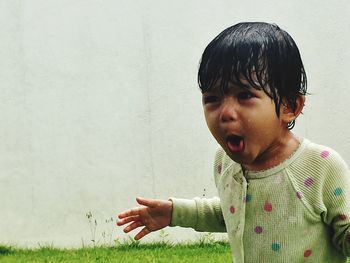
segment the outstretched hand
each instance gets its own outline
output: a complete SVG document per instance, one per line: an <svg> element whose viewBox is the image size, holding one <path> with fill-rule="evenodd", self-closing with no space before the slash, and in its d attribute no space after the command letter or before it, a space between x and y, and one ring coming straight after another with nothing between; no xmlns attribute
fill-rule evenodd
<svg viewBox="0 0 350 263"><path fill-rule="evenodd" d="M119 221L117 221L117 225L120 226L130 223L129 225L124 228L124 232L127 233L139 227L144 227L137 234L134 238L136 240L140 239L151 232L159 230L165 227L170 225L171 221L172 213L172 202L167 200L149 199L138 197L136 200L138 204L142 205L141 207L137 207L127 210L123 212L118 215Z"/></svg>

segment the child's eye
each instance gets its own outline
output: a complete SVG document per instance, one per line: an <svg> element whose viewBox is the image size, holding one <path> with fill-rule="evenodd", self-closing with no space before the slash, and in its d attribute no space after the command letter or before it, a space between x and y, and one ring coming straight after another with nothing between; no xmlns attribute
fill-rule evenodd
<svg viewBox="0 0 350 263"><path fill-rule="evenodd" d="M243 91L245 92L239 92L237 96L238 99L241 100L247 100L252 98L253 97L254 97L253 93L252 93L248 91Z"/></svg>

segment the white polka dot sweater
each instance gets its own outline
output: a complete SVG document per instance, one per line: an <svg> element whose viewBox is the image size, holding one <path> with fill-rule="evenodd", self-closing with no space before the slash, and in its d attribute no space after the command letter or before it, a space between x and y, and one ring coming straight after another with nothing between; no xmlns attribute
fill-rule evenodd
<svg viewBox="0 0 350 263"><path fill-rule="evenodd" d="M171 198L173 206L172 226L190 227L200 231L222 232L227 231L232 251L234 263L249 262L346 262L346 256L350 254L350 174L347 166L339 155L333 150L323 146L312 143L304 139L297 150L293 153L291 157L277 166L261 172L243 172L241 166L230 159L222 149L218 150L214 164L214 174L219 196L211 199L196 198L192 200Z"/></svg>

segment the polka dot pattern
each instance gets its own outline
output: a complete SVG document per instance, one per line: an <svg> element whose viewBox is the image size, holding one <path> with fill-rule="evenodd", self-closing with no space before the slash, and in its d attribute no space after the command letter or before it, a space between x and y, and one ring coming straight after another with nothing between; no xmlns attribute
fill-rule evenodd
<svg viewBox="0 0 350 263"><path fill-rule="evenodd" d="M304 185L307 187L311 187L313 185L314 181L310 176L309 178L308 178L304 181Z"/></svg>
<svg viewBox="0 0 350 263"><path fill-rule="evenodd" d="M219 174L221 174L222 170L222 165L218 165L217 168L218 175Z"/></svg>
<svg viewBox="0 0 350 263"><path fill-rule="evenodd" d="M298 199L301 199L302 198L302 194L300 192L296 192L296 195Z"/></svg>
<svg viewBox="0 0 350 263"><path fill-rule="evenodd" d="M249 194L247 194L244 199L244 203L247 203L251 201L252 200L252 196Z"/></svg>
<svg viewBox="0 0 350 263"><path fill-rule="evenodd" d="M263 229L261 226L256 226L254 230L255 233L260 234L262 233Z"/></svg>
<svg viewBox="0 0 350 263"><path fill-rule="evenodd" d="M271 245L272 250L277 252L278 251L281 249L281 245L278 243L272 243L272 247Z"/></svg>
<svg viewBox="0 0 350 263"><path fill-rule="evenodd" d="M272 204L268 202L266 202L264 206L264 211L269 212L273 211L272 210Z"/></svg>
<svg viewBox="0 0 350 263"><path fill-rule="evenodd" d="M277 175L275 182L276 184L280 184L284 182L284 178L283 175L279 175L278 177Z"/></svg>
<svg viewBox="0 0 350 263"><path fill-rule="evenodd" d="M327 158L329 155L330 154L329 151L325 151L327 150L323 151L322 151L320 155L322 158Z"/></svg>
<svg viewBox="0 0 350 263"><path fill-rule="evenodd" d="M340 196L343 192L342 188L339 187L335 189L334 192L335 196Z"/></svg>
<svg viewBox="0 0 350 263"><path fill-rule="evenodd" d="M288 172L276 172L268 178L264 176L261 180L255 175L247 174L243 174L243 179L237 177L229 178L222 178L222 184L229 188L227 192L234 193L226 196L225 211L225 220L227 215L230 223L228 226L232 227L232 231L228 228L230 234L249 234L249 245L254 245L247 251L253 251L259 249L259 254L273 256L269 259L280 257L285 259L286 254L294 255L299 258L304 258L304 261L317 261L319 250L324 244L320 241L320 247L309 246L311 243L306 240L302 240L304 236L313 237L312 233L319 230L312 226L306 229L308 227L300 213L305 213L303 204L309 204L310 198L314 198L324 184L323 177L316 173L319 171L324 172L319 167L323 168L322 162L327 168L330 162L326 159L330 157L336 159L334 155L330 156L333 152L319 150L313 152L310 169L295 170L299 172L296 177L293 173L294 169L289 175ZM343 185L341 180L335 180L326 186L327 198L334 200L338 203L342 202L347 194L347 188ZM350 213L346 210L338 210L338 213L332 215L339 224L345 224L350 218ZM223 169L226 174L227 170L220 165L217 165L216 169L218 174L222 174ZM348 242L347 246L350 246L350 233L346 234L344 242ZM244 211L248 211L250 216L246 218L244 216ZM290 180L294 178L293 187L290 187ZM242 219L246 228L239 228L242 224ZM240 192L242 185L247 187ZM316 206L320 203L315 203L310 204ZM230 181L230 187L226 183ZM235 183L231 186L231 181ZM238 185L243 182L247 183Z"/></svg>
<svg viewBox="0 0 350 263"><path fill-rule="evenodd" d="M347 216L344 214L340 214L339 217L340 220L343 221L347 220Z"/></svg>
<svg viewBox="0 0 350 263"><path fill-rule="evenodd" d="M313 251L309 249L304 252L304 257L308 257L311 256L312 252Z"/></svg>

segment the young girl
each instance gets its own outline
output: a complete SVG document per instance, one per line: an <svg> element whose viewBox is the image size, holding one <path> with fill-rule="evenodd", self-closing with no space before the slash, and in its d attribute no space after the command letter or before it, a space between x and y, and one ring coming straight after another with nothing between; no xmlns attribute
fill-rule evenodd
<svg viewBox="0 0 350 263"><path fill-rule="evenodd" d="M303 109L306 91L306 76L297 46L289 34L275 25L264 23L241 23L228 28L218 35L206 48L201 59L198 76L199 87L201 88L205 118L210 131L221 147L217 152L214 164L214 177L219 196L211 199L197 198L190 200L172 198L168 200L157 200L137 198L137 202L142 206L122 212L119 216L118 226L130 223L123 231L128 232L139 227L144 227L135 237L136 241L149 233L167 226L191 227L198 231L227 232L234 262L346 262L346 258L350 253L350 174L347 166L339 155L333 150L296 136L291 131L296 119Z"/></svg>

